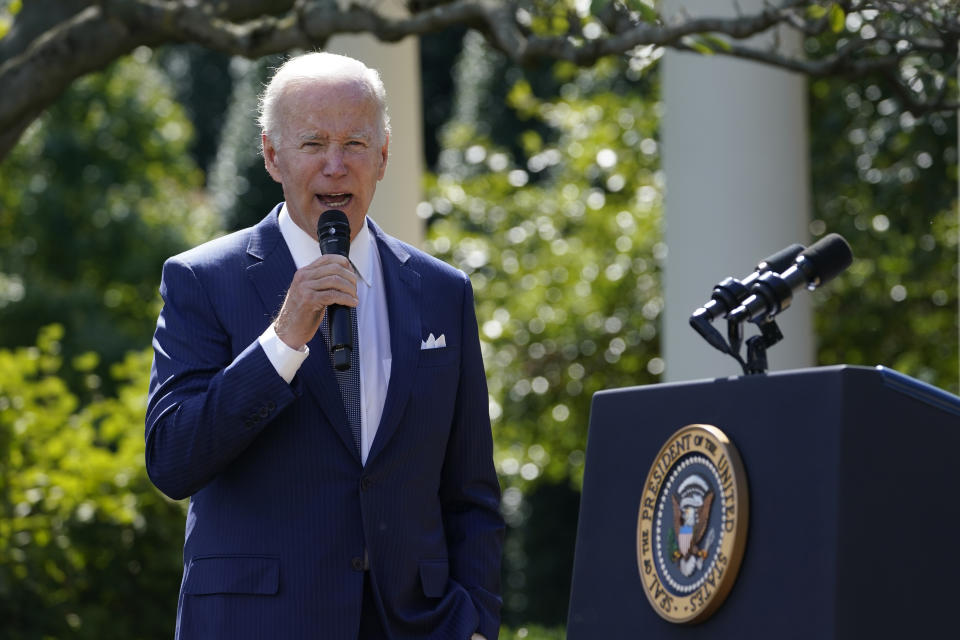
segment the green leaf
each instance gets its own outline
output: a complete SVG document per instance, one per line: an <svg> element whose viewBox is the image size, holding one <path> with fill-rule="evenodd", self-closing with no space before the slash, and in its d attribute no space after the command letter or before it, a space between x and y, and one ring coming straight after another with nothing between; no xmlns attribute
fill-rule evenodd
<svg viewBox="0 0 960 640"><path fill-rule="evenodd" d="M692 50L703 55L713 55L715 51L704 36L692 36L684 38L683 43Z"/></svg>
<svg viewBox="0 0 960 640"><path fill-rule="evenodd" d="M846 16L844 10L837 4L833 4L830 9L829 18L831 28L834 33L840 33L845 28L845 18Z"/></svg>
<svg viewBox="0 0 960 640"><path fill-rule="evenodd" d="M731 44L725 39L713 34L706 34L702 36L702 38L705 44L711 48L715 52L721 51L726 52L730 52L732 48Z"/></svg>
<svg viewBox="0 0 960 640"><path fill-rule="evenodd" d="M643 0L627 0L627 4L628 8L639 13L644 22L653 23L660 22L661 17L657 10L654 7Z"/></svg>
<svg viewBox="0 0 960 640"><path fill-rule="evenodd" d="M83 372L92 372L98 365L100 360L99 355L95 352L90 351L81 354L73 358L72 363L74 369Z"/></svg>
<svg viewBox="0 0 960 640"><path fill-rule="evenodd" d="M805 12L807 17L811 19L816 20L820 19L827 15L827 8L822 5L818 5L814 4L807 7Z"/></svg>
<svg viewBox="0 0 960 640"><path fill-rule="evenodd" d="M591 0L590 9L590 14L595 16L600 14L613 0Z"/></svg>

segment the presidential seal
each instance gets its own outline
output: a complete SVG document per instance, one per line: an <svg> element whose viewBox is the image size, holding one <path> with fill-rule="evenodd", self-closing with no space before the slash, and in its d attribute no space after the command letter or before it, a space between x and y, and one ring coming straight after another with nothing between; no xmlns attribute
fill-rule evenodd
<svg viewBox="0 0 960 640"><path fill-rule="evenodd" d="M696 424L681 428L669 438L656 457L646 479L638 515L637 538L637 555L639 572L648 601L662 618L675 623L696 623L705 620L719 608L735 581L745 546L748 521L748 494L745 474L738 452L723 432L715 426Z"/></svg>

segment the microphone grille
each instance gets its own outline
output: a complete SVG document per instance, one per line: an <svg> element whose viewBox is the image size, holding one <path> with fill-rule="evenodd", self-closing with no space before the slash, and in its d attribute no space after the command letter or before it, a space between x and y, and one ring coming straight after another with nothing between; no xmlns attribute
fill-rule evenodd
<svg viewBox="0 0 960 640"><path fill-rule="evenodd" d="M333 235L337 235L350 237L350 227L349 220L343 211L332 209L324 212L319 216L317 227L317 233L318 237Z"/></svg>
<svg viewBox="0 0 960 640"><path fill-rule="evenodd" d="M849 267L853 259L853 253L848 243L840 234L830 233L812 245L800 254L812 267L821 284L828 282Z"/></svg>
<svg viewBox="0 0 960 640"><path fill-rule="evenodd" d="M322 213L319 219L319 225L330 224L349 224L349 220L344 212L336 209L331 209Z"/></svg>

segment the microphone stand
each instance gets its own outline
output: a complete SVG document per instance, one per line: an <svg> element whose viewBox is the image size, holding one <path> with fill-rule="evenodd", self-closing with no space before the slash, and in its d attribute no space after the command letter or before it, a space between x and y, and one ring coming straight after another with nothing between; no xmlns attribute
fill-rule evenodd
<svg viewBox="0 0 960 640"><path fill-rule="evenodd" d="M753 336L747 340L747 361L743 367L745 375L753 375L766 373L768 366L766 350L783 339L783 335L775 321L773 319L757 324L762 334Z"/></svg>
<svg viewBox="0 0 960 640"><path fill-rule="evenodd" d="M783 340L783 334L773 318L755 322L761 333L746 340L747 352L747 360L743 359L740 354L740 350L743 343L743 334L742 321L728 317L727 336L726 340L710 323L706 315L695 313L690 319L690 325L712 346L735 359L742 368L744 375L756 375L766 373L768 368L767 349Z"/></svg>

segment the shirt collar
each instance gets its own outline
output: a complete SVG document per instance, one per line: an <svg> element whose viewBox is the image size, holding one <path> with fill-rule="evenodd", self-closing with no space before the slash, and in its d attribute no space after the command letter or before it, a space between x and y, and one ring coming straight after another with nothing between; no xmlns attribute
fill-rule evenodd
<svg viewBox="0 0 960 640"><path fill-rule="evenodd" d="M281 233L292 255L295 265L298 269L311 263L322 255L318 242L297 225L292 219L287 211L286 205L282 204L278 220ZM375 239L365 222L356 237L350 244L349 258L361 280L369 287L372 282L373 257Z"/></svg>

